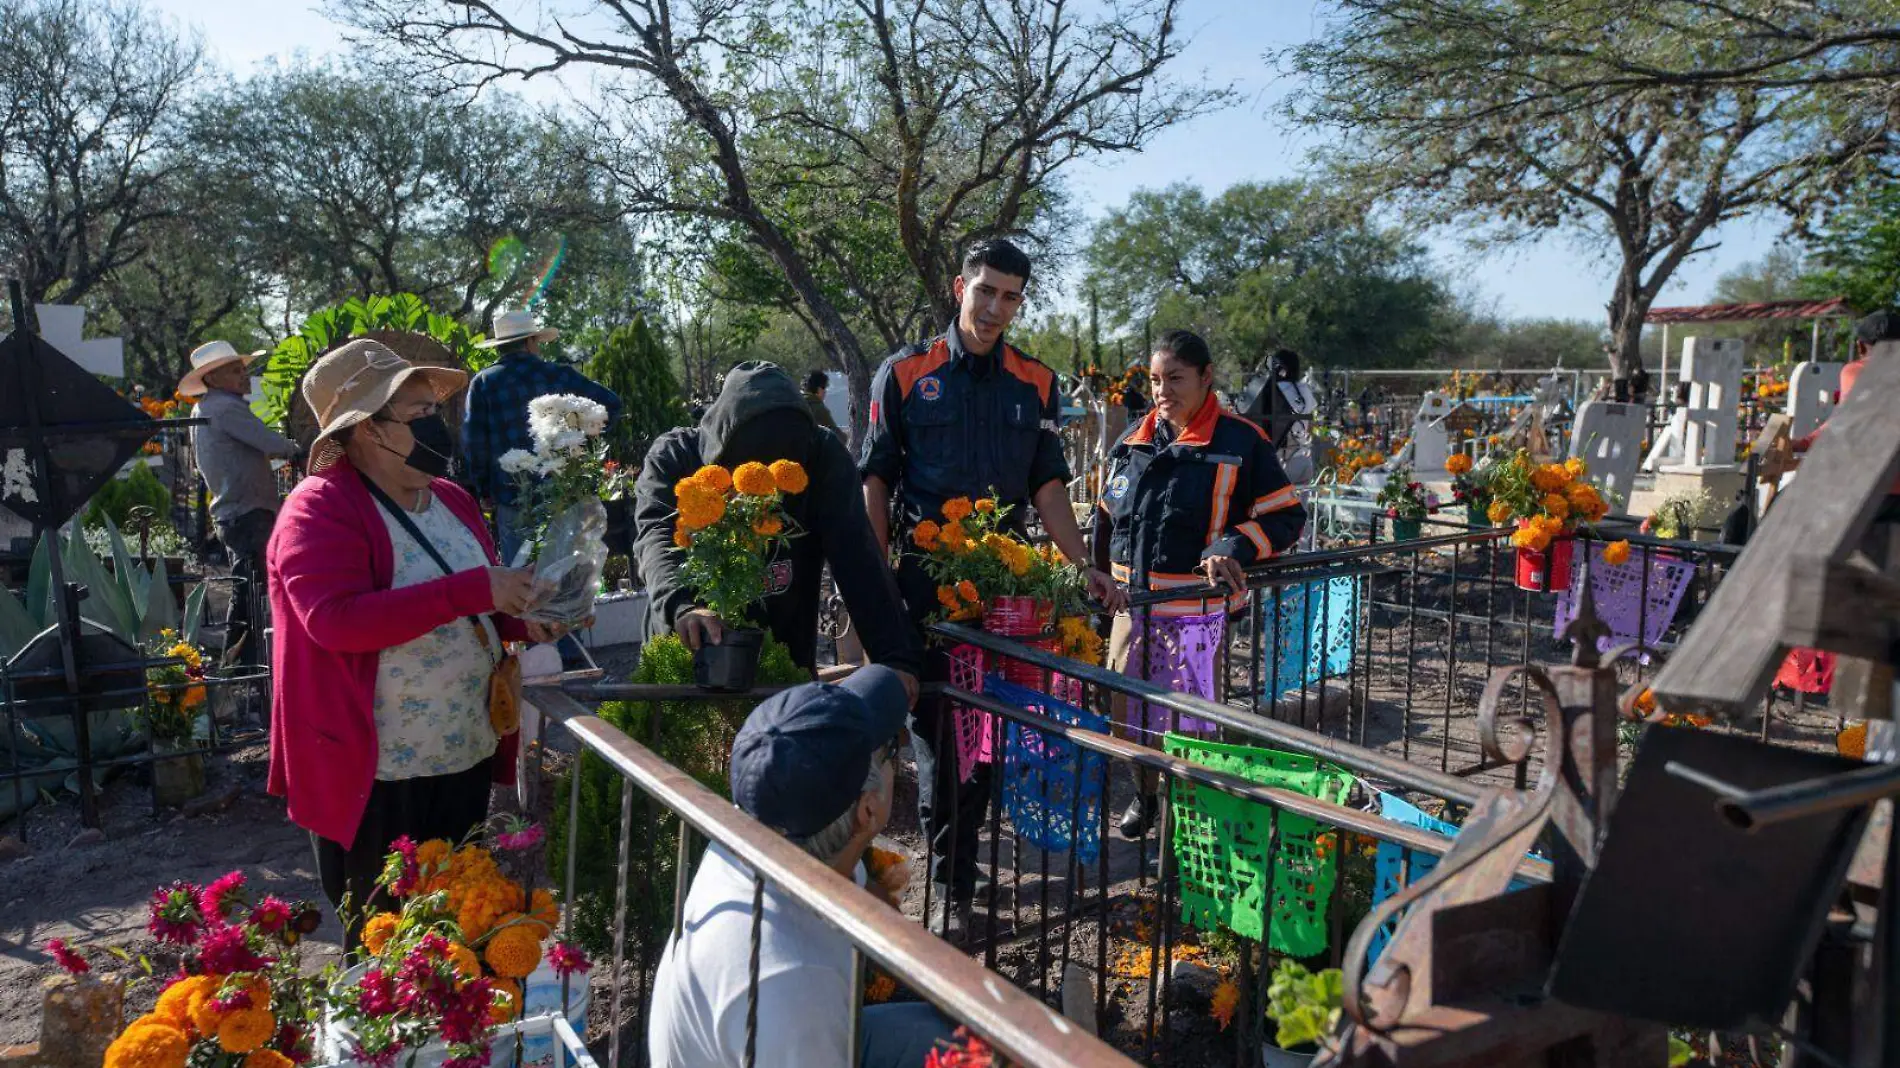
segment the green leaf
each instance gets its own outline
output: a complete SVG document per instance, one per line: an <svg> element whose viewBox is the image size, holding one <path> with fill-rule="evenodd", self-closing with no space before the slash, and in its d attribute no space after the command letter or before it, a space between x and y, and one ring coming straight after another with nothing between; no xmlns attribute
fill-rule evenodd
<svg viewBox="0 0 1900 1068"><path fill-rule="evenodd" d="M1673 1034L1669 1036L1668 1051L1668 1062L1669 1068L1680 1068L1688 1063L1694 1056L1692 1047L1684 1040Z"/></svg>
<svg viewBox="0 0 1900 1068"><path fill-rule="evenodd" d="M42 629L55 618L51 606L51 553L55 544L55 531L44 531L34 551L30 564L25 607L30 615L39 623Z"/></svg>
<svg viewBox="0 0 1900 1068"><path fill-rule="evenodd" d="M181 639L196 645L203 615L206 587L202 582L192 588L186 597L183 618L180 625Z"/></svg>
<svg viewBox="0 0 1900 1068"><path fill-rule="evenodd" d="M0 586L0 659L10 658L44 627L38 625L33 617L15 596L3 586Z"/></svg>
<svg viewBox="0 0 1900 1068"><path fill-rule="evenodd" d="M120 530L108 514L101 517L106 528L113 557L114 578L129 604L138 605L145 599L140 579L150 579L143 569L134 564Z"/></svg>
<svg viewBox="0 0 1900 1068"><path fill-rule="evenodd" d="M63 556L68 572L68 581L82 583L88 588L88 596L80 605L80 615L105 627L128 642L137 642L137 620L133 609L125 594L87 544L76 524Z"/></svg>
<svg viewBox="0 0 1900 1068"><path fill-rule="evenodd" d="M178 608L170 587L167 565L163 557L157 557L147 585L145 595L140 601L141 621L139 627L139 640L150 641L157 638L161 630L176 627L178 623Z"/></svg>

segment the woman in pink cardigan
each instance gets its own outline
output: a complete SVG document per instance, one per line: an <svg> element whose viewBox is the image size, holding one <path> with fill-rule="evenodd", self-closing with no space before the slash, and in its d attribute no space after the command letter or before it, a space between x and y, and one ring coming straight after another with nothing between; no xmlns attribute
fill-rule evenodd
<svg viewBox="0 0 1900 1068"><path fill-rule="evenodd" d="M376 342L360 338L321 358L306 374L301 388L322 428L311 449L309 475L287 497L267 551L270 605L276 629L269 791L287 799L290 819L312 832L324 894L340 909L347 898L351 931L362 921L389 846L397 837L460 839L486 819L491 782L514 782L517 738L498 737L488 718L487 690L490 673L507 640L552 640L558 634L511 617L528 606L535 591L530 573L496 566L494 549L474 499L446 478L451 437L438 409L466 383L462 371L412 365Z"/></svg>

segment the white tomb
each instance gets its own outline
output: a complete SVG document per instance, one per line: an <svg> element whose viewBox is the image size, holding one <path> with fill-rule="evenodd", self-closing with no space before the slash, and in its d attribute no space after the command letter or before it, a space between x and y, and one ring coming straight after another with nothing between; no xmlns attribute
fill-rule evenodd
<svg viewBox="0 0 1900 1068"><path fill-rule="evenodd" d="M1401 454L1410 460L1414 473L1414 478L1421 481L1440 480L1446 477L1445 464L1450 452L1449 434L1442 420L1456 407L1447 395L1438 391L1429 391L1422 399L1412 427L1410 439Z"/></svg>
<svg viewBox="0 0 1900 1068"><path fill-rule="evenodd" d="M1831 415L1841 383L1842 364L1835 362L1804 362L1795 365L1790 375L1785 410L1791 421L1790 434L1797 440L1816 431Z"/></svg>
<svg viewBox="0 0 1900 1068"><path fill-rule="evenodd" d="M1640 462L1642 439L1646 429L1646 406L1638 404L1607 401L1589 401L1579 407L1571 439L1570 455L1588 463L1590 478L1613 498L1626 503L1631 499Z"/></svg>
<svg viewBox="0 0 1900 1068"><path fill-rule="evenodd" d="M1738 339L1708 339L1692 337L1683 339L1682 379L1690 384L1689 401L1684 407L1682 462L1662 470L1685 474L1734 470L1739 426L1738 408L1743 367L1744 343Z"/></svg>
<svg viewBox="0 0 1900 1068"><path fill-rule="evenodd" d="M41 338L89 373L123 379L125 372L122 338L82 340L86 311L80 306L39 304L35 306Z"/></svg>

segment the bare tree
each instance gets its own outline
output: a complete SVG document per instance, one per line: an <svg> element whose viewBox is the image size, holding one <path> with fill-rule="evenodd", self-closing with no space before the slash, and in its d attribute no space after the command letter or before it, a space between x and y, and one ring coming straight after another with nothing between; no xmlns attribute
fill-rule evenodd
<svg viewBox="0 0 1900 1068"><path fill-rule="evenodd" d="M905 0L901 5L865 0L809 6L762 0L576 0L524 13L526 5L488 0L366 0L337 12L398 51L443 86L472 92L503 80L588 70L611 75L594 88L604 157L632 208L649 214L698 216L772 266L792 307L849 379L855 411L866 412L873 361L851 320L861 316L891 344L911 336L925 316L947 322L957 247L976 237L1023 231L1023 222L1058 205L1057 172L1078 157L1138 146L1166 125L1226 99L1219 90L1176 89L1159 72L1178 52L1173 0L1110 3L1092 22L1075 19L1066 0Z"/></svg>
<svg viewBox="0 0 1900 1068"><path fill-rule="evenodd" d="M116 270L144 253L144 230L168 211L162 188L188 164L176 150L182 137L179 106L201 71L202 53L197 41L181 40L137 5L84 0L0 0L0 24L7 28L7 42L0 50L0 264L22 281L29 300L78 302Z"/></svg>

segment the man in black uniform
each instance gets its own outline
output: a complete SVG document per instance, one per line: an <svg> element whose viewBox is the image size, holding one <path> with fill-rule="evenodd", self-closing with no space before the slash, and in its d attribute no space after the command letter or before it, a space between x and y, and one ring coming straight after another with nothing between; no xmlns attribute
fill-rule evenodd
<svg viewBox="0 0 1900 1068"><path fill-rule="evenodd" d="M881 549L899 548L897 579L912 619L919 626L938 609L934 585L910 543L909 532L923 519L939 519L946 500L994 496L1020 530L1031 504L1063 557L1087 570L1091 595L1113 607L1125 597L1108 575L1091 567L1067 494L1068 471L1056 430L1060 401L1053 371L1004 342L1003 334L1021 307L1031 266L1026 254L1005 239L979 242L967 254L952 289L959 303L958 317L942 334L892 355L880 367L872 383L869 426L860 458L865 503ZM919 815L933 849L931 930L947 934L955 915L975 896L977 839L989 798L988 765L981 765L968 783L960 783L945 703L926 699L917 704L910 725L919 783ZM949 667L942 651L932 650L926 660L926 680L946 681ZM940 907L947 896L959 907L953 910Z"/></svg>
<svg viewBox="0 0 1900 1068"><path fill-rule="evenodd" d="M636 549L651 598L650 616L655 629L676 630L691 648L720 638L719 620L695 601L695 594L679 574L685 553L673 545L678 513L674 485L708 463L731 468L748 461L794 460L804 467L810 479L806 492L784 497L787 514L800 532L769 567L770 591L752 610L801 667L815 670L820 574L826 562L872 661L898 670L914 700L923 649L867 521L854 463L838 436L817 426L794 379L771 363L744 362L727 372L718 398L707 409L698 426L668 431L651 446L637 483L635 509Z"/></svg>

